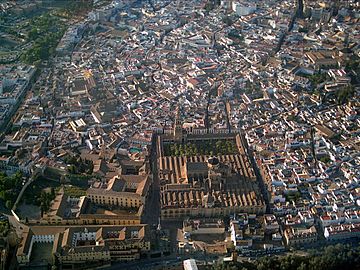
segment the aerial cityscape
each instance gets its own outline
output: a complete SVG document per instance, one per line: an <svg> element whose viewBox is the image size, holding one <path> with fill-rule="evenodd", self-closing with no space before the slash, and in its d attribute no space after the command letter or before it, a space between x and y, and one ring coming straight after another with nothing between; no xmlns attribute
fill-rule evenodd
<svg viewBox="0 0 360 270"><path fill-rule="evenodd" d="M360 2L355 0L18 0L0 0L0 269L27 269L226 270L273 270L360 269Z"/></svg>

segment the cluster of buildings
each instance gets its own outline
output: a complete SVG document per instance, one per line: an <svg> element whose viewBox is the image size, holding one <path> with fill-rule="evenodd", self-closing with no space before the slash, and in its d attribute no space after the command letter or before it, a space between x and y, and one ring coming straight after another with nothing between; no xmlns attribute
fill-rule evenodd
<svg viewBox="0 0 360 270"><path fill-rule="evenodd" d="M244 213L231 214L229 226L225 225L223 219L209 218L197 218L185 219L182 228L178 230L178 237L177 235L179 253L194 254L201 252L211 255L220 254L226 254L230 250L238 253L243 256L256 257L268 254L276 254L285 252L289 249L303 248L314 248L328 244L351 241L357 241L359 237L358 211L354 212L348 211L341 217L335 215L331 216L322 216L319 218L310 211L300 211L296 214L289 214L281 218L273 214L266 214L260 215Z"/></svg>
<svg viewBox="0 0 360 270"><path fill-rule="evenodd" d="M0 67L0 74L1 78L0 83L0 126L4 129L18 108L26 92L30 88L36 69L32 66L21 65L17 66L9 65L4 66Z"/></svg>
<svg viewBox="0 0 360 270"><path fill-rule="evenodd" d="M185 220L177 247L183 251L197 249L221 253L230 247L205 238L212 234L224 243L233 243L235 250L251 256L256 249L265 252L280 252L287 246L313 245L318 240L336 241L359 237L360 186L359 181L359 100L360 15L357 1L305 1L302 8L297 7L298 1L223 1L209 9L206 0L148 1L123 0L92 10L87 17L73 24L64 35L56 50L56 56L46 63L31 90L26 93L35 69L29 66L1 67L0 96L0 116L4 121L17 111L12 123L13 129L3 136L0 145L0 168L10 173L20 170L29 176L36 171L44 176L66 183L70 174L76 174L81 169L69 161L75 159L92 163L85 197L73 198L60 191L40 220L21 219L30 226L24 233L17 257L20 264L26 265L42 244L50 245L54 255L48 258L68 264L89 260L102 261L138 259L150 249L144 216L159 209L161 221ZM218 218L230 217L229 230Z"/></svg>
<svg viewBox="0 0 360 270"><path fill-rule="evenodd" d="M110 266L111 261L129 261L139 259L144 254L150 251L150 242L146 235L148 234L146 225L120 226L114 226L103 225L99 226L79 226L65 227L35 226L24 232L23 237L16 254L19 265L27 265L32 257L39 256L47 253L47 262L52 265L56 260L65 267L77 265L92 264L94 267L107 265Z"/></svg>
<svg viewBox="0 0 360 270"><path fill-rule="evenodd" d="M62 188L51 202L48 210L38 219L31 219L23 213L19 221L25 224L20 243L16 254L19 265L23 267L39 264L62 265L62 267L83 267L88 263L101 266L108 265L112 262L137 260L149 254L151 237L148 226L144 221L144 211L151 188L152 178L147 171L140 171L140 174L126 174L125 169L122 174L115 176L107 182L103 180L94 181L87 191L85 196L79 198L68 196Z"/></svg>

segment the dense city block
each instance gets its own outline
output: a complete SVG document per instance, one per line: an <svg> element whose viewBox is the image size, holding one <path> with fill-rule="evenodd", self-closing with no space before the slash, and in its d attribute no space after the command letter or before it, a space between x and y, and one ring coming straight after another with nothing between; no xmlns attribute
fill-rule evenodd
<svg viewBox="0 0 360 270"><path fill-rule="evenodd" d="M355 0L317 1L305 0L51 0L2 0L0 7L0 269L229 269L359 269L360 208L360 2Z"/></svg>

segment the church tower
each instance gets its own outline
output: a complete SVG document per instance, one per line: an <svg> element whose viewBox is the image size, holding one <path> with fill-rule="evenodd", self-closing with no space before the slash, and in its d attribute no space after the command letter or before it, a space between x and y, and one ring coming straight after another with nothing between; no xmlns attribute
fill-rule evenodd
<svg viewBox="0 0 360 270"><path fill-rule="evenodd" d="M183 141L183 131L181 118L179 106L176 111L175 121L174 125L173 132L174 141L179 143Z"/></svg>

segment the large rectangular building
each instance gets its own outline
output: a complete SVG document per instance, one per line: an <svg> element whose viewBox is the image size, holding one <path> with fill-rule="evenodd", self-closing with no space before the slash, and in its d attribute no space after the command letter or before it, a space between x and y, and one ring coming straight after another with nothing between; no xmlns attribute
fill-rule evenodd
<svg viewBox="0 0 360 270"><path fill-rule="evenodd" d="M148 193L151 183L151 175L119 175L111 179L108 183L104 184L100 183L95 183L99 186L93 186L87 190L87 196L93 203L100 204L111 205L130 208L137 208L145 204Z"/></svg>
<svg viewBox="0 0 360 270"><path fill-rule="evenodd" d="M20 266L28 266L34 263L35 254L33 254L37 245L47 245L51 248L50 257L46 258L51 265L57 262L61 265L77 265L89 263L94 264L108 264L112 261L130 261L140 259L140 256L150 251L150 242L148 238L147 225L121 226L111 226L103 225L99 226L39 226L30 227L24 233L16 254L18 262ZM45 258L37 258L42 260Z"/></svg>
<svg viewBox="0 0 360 270"><path fill-rule="evenodd" d="M176 120L173 133L168 132L157 136L156 142L158 177L160 182L161 198L161 219L183 219L187 217L218 217L241 212L261 214L265 212L266 207L259 188L257 180L246 149L244 140L239 133L215 133L211 134L187 130L183 129L180 121Z"/></svg>

